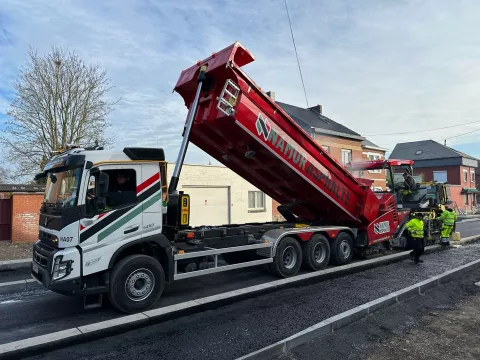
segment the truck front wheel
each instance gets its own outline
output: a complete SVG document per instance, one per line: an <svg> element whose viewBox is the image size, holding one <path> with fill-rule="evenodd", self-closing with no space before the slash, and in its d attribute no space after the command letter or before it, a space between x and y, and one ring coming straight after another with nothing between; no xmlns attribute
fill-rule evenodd
<svg viewBox="0 0 480 360"><path fill-rule="evenodd" d="M152 306L158 300L162 294L165 286L165 274L162 266L159 261L152 257L145 255L131 255L119 261L114 267L111 274L109 298L112 305L119 310L126 313L132 313L145 310Z"/></svg>
<svg viewBox="0 0 480 360"><path fill-rule="evenodd" d="M281 239L272 262L269 265L270 270L276 275L284 278L296 275L298 272L302 264L302 249L298 241L291 237L286 237Z"/></svg>

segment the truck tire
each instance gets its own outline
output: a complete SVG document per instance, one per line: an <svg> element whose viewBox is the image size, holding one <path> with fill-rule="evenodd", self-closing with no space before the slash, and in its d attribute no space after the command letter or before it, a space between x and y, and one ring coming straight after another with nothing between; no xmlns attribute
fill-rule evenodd
<svg viewBox="0 0 480 360"><path fill-rule="evenodd" d="M126 313L132 313L145 310L152 306L158 300L162 294L165 286L165 275L163 267L157 259L146 255L131 255L119 261L114 267L111 273L110 282L109 300L114 307L119 310Z"/></svg>
<svg viewBox="0 0 480 360"><path fill-rule="evenodd" d="M350 263L353 257L354 253L353 241L351 236L348 233L342 232L332 241L331 248L331 263L338 265L344 265Z"/></svg>
<svg viewBox="0 0 480 360"><path fill-rule="evenodd" d="M325 268L329 262L330 258L330 244L327 238L323 235L319 234L315 234L309 240L302 243L302 252L303 256L302 263L303 267L307 269L317 271Z"/></svg>
<svg viewBox="0 0 480 360"><path fill-rule="evenodd" d="M296 275L298 272L302 264L302 249L298 241L291 237L284 237L280 242L277 247L273 262L269 264L270 271L276 275L284 278Z"/></svg>

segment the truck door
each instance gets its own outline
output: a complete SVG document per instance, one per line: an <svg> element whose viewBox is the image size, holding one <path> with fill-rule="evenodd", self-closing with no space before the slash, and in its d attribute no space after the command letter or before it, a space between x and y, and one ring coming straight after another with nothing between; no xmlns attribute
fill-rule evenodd
<svg viewBox="0 0 480 360"><path fill-rule="evenodd" d="M145 237L161 232L162 226L162 183L161 168L158 163L142 164L142 182L137 188L139 201L142 202L143 226L143 231L142 236Z"/></svg>
<svg viewBox="0 0 480 360"><path fill-rule="evenodd" d="M83 194L85 198L85 217L80 220L80 245L83 250L83 261L85 265L84 276L97 271L97 266L104 267L103 261L108 261L111 255L120 247L128 242L141 238L142 234L142 201L138 194L138 189L142 179L142 166L134 164L102 165L98 168L109 177L109 183L105 209L100 209L95 204L95 199L98 180L98 174L91 176L89 172L86 176Z"/></svg>

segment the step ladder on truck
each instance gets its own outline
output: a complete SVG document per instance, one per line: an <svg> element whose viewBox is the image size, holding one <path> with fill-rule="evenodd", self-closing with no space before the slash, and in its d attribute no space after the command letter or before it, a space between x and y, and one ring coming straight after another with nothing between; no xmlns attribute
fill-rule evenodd
<svg viewBox="0 0 480 360"><path fill-rule="evenodd" d="M39 220L39 239L33 247L32 277L53 291L72 296L85 296L86 307L99 306L105 294L118 310L129 313L141 311L153 306L162 295L165 285L178 280L241 268L266 264L272 272L280 277L295 276L302 266L313 271L324 269L329 262L342 265L350 262L355 251L361 251L390 241L407 214L398 212L393 194L376 194L327 153L240 69L255 59L240 43L236 43L182 71L174 90L182 96L189 111L184 129L182 142L171 180L167 187L165 155L162 149L138 148L124 148L122 152L107 151L100 148L71 147L51 159L37 178L47 177L46 193ZM203 227L189 227L189 195L177 189L183 162L190 141L282 205L278 209L287 221ZM120 193L115 191L117 175L130 181L131 188Z"/></svg>

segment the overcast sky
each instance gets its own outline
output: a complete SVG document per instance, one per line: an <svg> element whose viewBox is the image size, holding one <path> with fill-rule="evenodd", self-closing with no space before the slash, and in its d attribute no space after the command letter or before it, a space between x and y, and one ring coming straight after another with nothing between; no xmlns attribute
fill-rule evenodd
<svg viewBox="0 0 480 360"><path fill-rule="evenodd" d="M13 95L12 84L24 60L30 44L45 53L53 43L77 51L86 62L98 62L106 68L115 88L111 95L124 99L109 116L118 139L115 148L120 149L125 145L165 147L169 161L175 159L187 111L181 97L172 91L181 70L238 40L253 53L257 60L243 68L263 89L275 91L277 100L299 106L306 107L283 0L183 0L179 1L73 0L0 0L0 131L5 120L5 112ZM392 150L397 142L431 139L442 142L446 137L448 145L480 158L479 131L465 136L457 136L480 128L480 1L442 0L422 1L288 0L289 8L310 106L321 103L325 115L366 136L375 143ZM192 146L186 160L191 163L208 163L210 157ZM477 123L435 131L421 131L477 121ZM416 133L388 136L375 134L410 132Z"/></svg>

